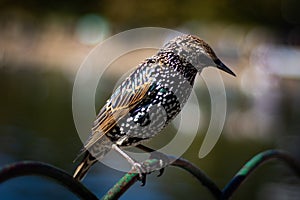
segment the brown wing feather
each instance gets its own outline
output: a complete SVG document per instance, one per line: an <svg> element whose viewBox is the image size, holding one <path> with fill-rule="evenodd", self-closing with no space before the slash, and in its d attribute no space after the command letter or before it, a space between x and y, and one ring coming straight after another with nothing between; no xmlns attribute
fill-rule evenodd
<svg viewBox="0 0 300 200"><path fill-rule="evenodd" d="M92 129L92 134L91 136L85 145L85 149L88 149L100 139L104 135L111 130L111 128L115 126L120 119L128 114L133 107L145 97L149 89L151 84L150 82L147 82L142 85L137 86L134 91L127 89L124 94L119 94L114 98L113 102L107 102L106 107L102 108L98 115L93 128Z"/></svg>

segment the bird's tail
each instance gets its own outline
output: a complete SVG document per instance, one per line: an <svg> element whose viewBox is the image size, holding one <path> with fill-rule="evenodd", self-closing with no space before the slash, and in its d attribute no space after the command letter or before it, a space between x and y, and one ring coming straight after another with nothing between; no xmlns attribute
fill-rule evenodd
<svg viewBox="0 0 300 200"><path fill-rule="evenodd" d="M85 176L91 166L98 160L100 160L111 150L112 146L113 143L106 137L101 137L97 142L93 144L93 145L89 150L85 149L81 150L83 151L79 154L80 157L83 153L84 155L83 159L82 161L76 169L74 173L73 178L79 181L81 181ZM76 160L78 157L75 159Z"/></svg>
<svg viewBox="0 0 300 200"><path fill-rule="evenodd" d="M96 158L91 155L88 151L86 151L83 159L81 163L79 164L74 173L73 178L79 181L81 181L85 176L89 169L97 160Z"/></svg>

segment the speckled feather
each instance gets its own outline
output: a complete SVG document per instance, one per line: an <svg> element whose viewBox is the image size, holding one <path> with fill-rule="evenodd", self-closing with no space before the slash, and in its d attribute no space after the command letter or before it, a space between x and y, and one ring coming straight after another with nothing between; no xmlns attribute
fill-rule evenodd
<svg viewBox="0 0 300 200"><path fill-rule="evenodd" d="M113 93L99 113L95 121L92 129L92 133L86 143L83 150L86 153L83 161L76 171L74 177L80 180L96 159L101 159L111 149L111 145L116 143L120 146L133 146L152 138L156 135L173 119L178 115L189 97L193 86L196 74L202 70L205 66L213 65L218 59L212 49L202 40L195 36L188 35L184 35L174 39L169 42L155 55L141 63L121 84Z"/></svg>

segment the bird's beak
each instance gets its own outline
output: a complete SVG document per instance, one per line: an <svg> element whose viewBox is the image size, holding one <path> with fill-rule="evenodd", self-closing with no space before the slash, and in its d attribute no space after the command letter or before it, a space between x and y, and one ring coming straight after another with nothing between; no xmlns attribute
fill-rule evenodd
<svg viewBox="0 0 300 200"><path fill-rule="evenodd" d="M215 63L217 66L216 67L221 70L226 72L234 76L236 76L234 72L233 72L223 63L222 63L220 59L217 59L215 62Z"/></svg>

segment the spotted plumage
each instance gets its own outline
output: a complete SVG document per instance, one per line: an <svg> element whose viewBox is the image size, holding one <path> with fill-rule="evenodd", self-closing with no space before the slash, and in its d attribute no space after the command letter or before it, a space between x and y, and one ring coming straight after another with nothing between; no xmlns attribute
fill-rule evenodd
<svg viewBox="0 0 300 200"><path fill-rule="evenodd" d="M154 137L171 121L178 115L189 97L192 90L196 75L201 72L204 67L210 66L214 66L234 75L217 57L211 48L202 40L195 36L189 35L183 35L170 41L155 55L141 63L117 88L100 111L94 123L91 134L84 147L85 157L74 173L74 178L81 180L92 164L103 157L111 150L113 143L121 147L130 146L134 146Z"/></svg>

